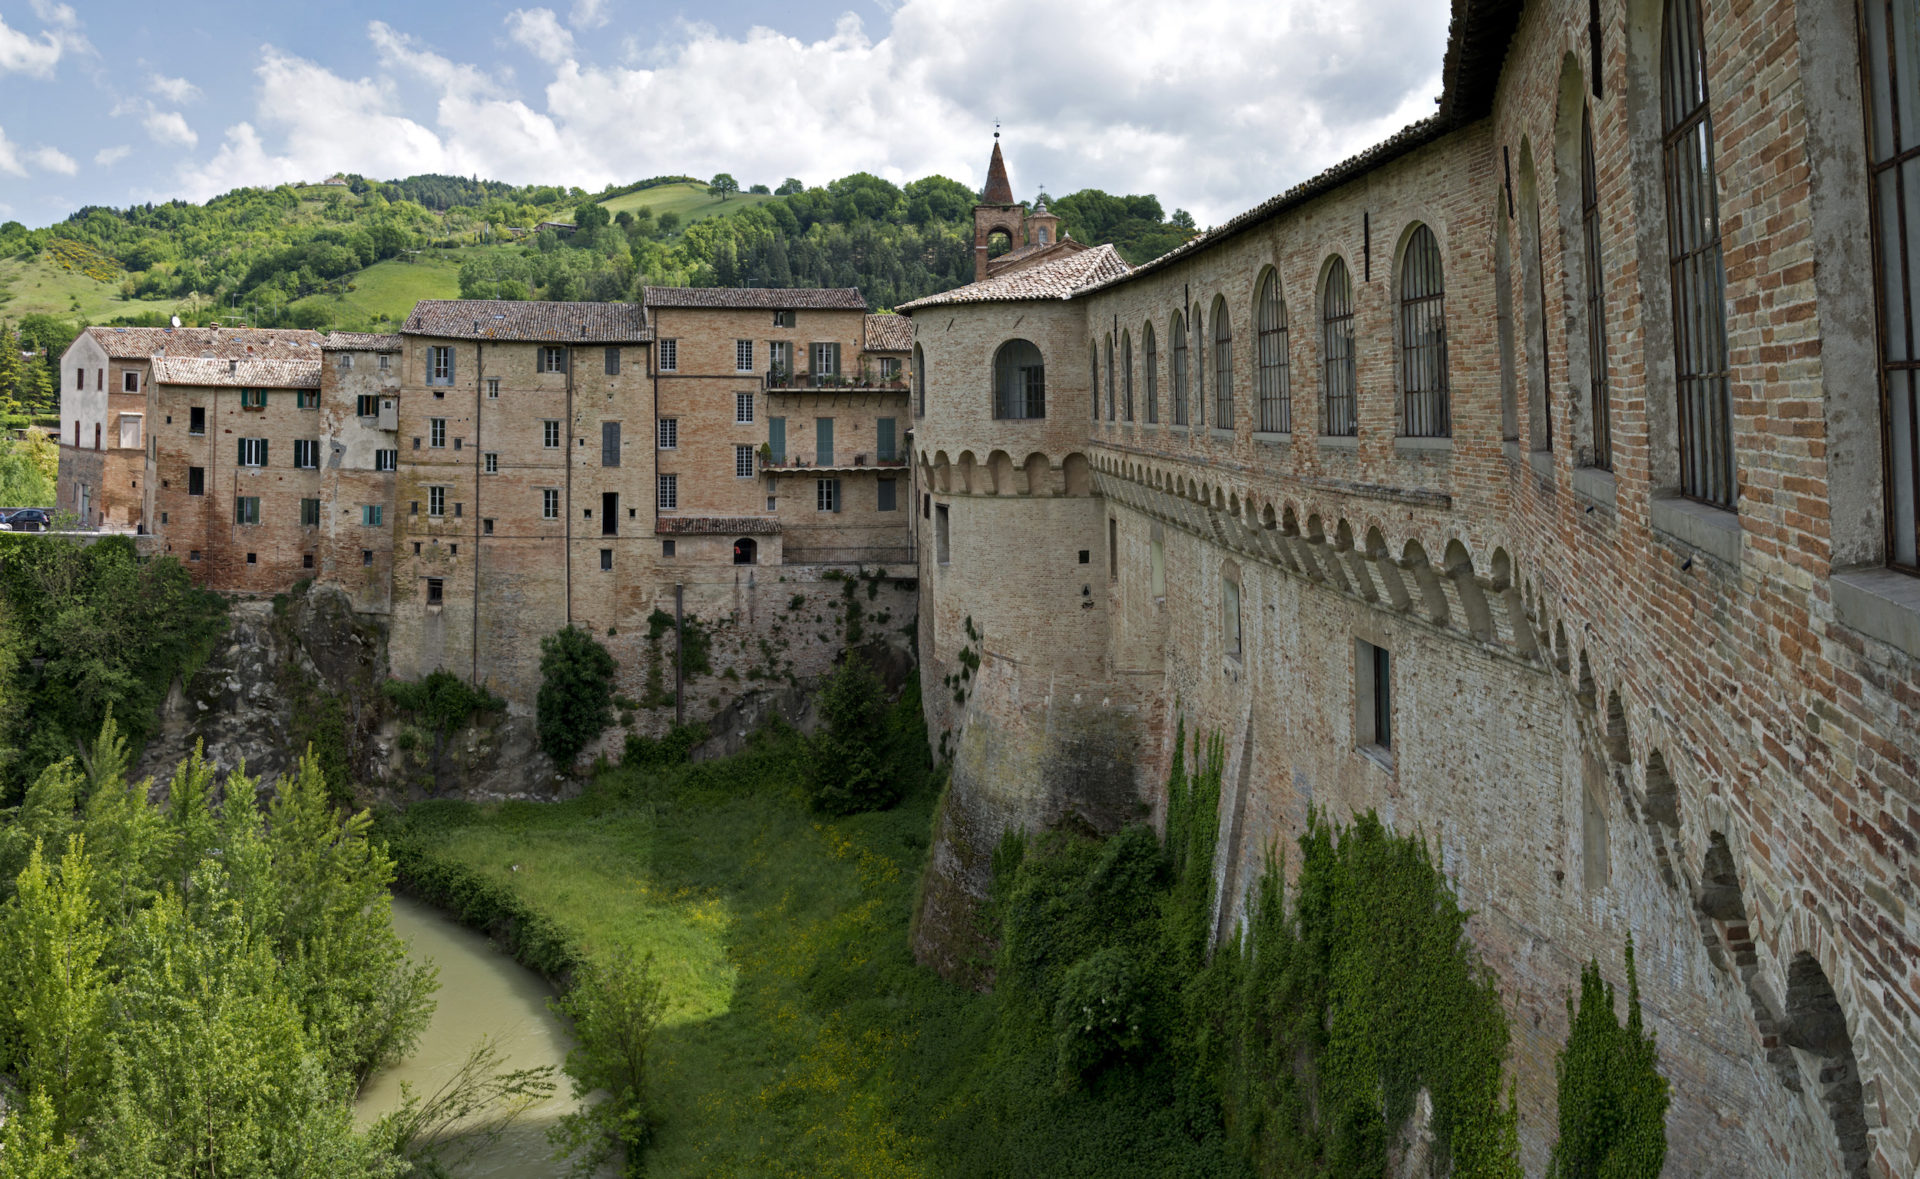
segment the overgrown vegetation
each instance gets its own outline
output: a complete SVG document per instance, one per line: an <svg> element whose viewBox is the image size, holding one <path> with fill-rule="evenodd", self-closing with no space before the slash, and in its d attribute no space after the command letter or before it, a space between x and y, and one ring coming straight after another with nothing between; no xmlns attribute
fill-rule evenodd
<svg viewBox="0 0 1920 1179"><path fill-rule="evenodd" d="M106 537L84 546L60 537L6 534L0 540L0 602L4 602L12 638L0 642L0 802L14 802L45 767L83 751L111 712L135 750L144 743L157 719L157 711L174 677L190 674L206 657L225 628L225 600L193 586L184 567L171 556L140 560L131 537Z"/></svg>
<svg viewBox="0 0 1920 1179"><path fill-rule="evenodd" d="M1590 961L1582 970L1578 1005L1568 996L1569 1038L1557 1060L1559 1135L1549 1170L1554 1179L1620 1179L1661 1174L1666 1152L1664 1120L1669 1101L1667 1080L1659 1075L1653 1034L1643 1028L1632 939L1624 950L1627 981L1627 1019L1623 1026L1615 1015L1614 988L1602 979L1597 961Z"/></svg>
<svg viewBox="0 0 1920 1179"><path fill-rule="evenodd" d="M536 697L536 726L540 747L562 771L569 769L580 752L613 722L613 685L617 664L609 652L585 630L571 625L541 640L541 684Z"/></svg>
<svg viewBox="0 0 1920 1179"><path fill-rule="evenodd" d="M879 680L859 650L850 647L817 696L821 727L807 743L804 776L806 797L811 808L826 814L843 815L893 806L917 776L925 771L927 757L917 680L911 680L898 701L889 706ZM850 609L858 610L857 601L849 594Z"/></svg>
<svg viewBox="0 0 1920 1179"><path fill-rule="evenodd" d="M0 1134L0 1171L39 1176L210 1175L393 1175L398 1164L389 1128L355 1133L349 1100L370 1070L407 1052L431 1011L432 971L409 963L392 927L387 890L393 863L368 835L369 817L335 814L317 763L310 756L274 785L271 802L261 808L259 783L235 771L216 789L213 767L196 751L172 776L164 809L148 802L150 782L127 783L128 747L109 720L91 746L84 767L71 757L44 768L0 831L0 994L0 1071L13 1079L13 1112Z"/></svg>

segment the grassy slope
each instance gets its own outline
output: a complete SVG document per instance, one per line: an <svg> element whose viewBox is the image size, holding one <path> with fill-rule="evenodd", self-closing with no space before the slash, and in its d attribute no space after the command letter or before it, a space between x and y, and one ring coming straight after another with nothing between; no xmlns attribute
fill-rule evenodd
<svg viewBox="0 0 1920 1179"><path fill-rule="evenodd" d="M457 250L423 250L412 263L399 259L385 260L354 274L349 281L352 289L342 295L316 294L296 301L293 307L319 306L328 309L335 322L376 325L383 320L396 324L403 321L418 300L458 298L460 265L469 250L464 248Z"/></svg>
<svg viewBox="0 0 1920 1179"><path fill-rule="evenodd" d="M643 205L651 207L656 217L668 212L678 213L684 223L735 211L773 198L763 194L738 194L724 201L708 196L704 185L670 184L631 193L602 202L610 213L617 215L620 211L636 209Z"/></svg>
<svg viewBox="0 0 1920 1179"><path fill-rule="evenodd" d="M42 256L27 261L16 258L0 259L0 318L15 320L28 313L47 313L69 318L83 316L93 323L155 310L168 315L182 302L176 299L124 301L119 295L118 277L112 282L101 282L79 273L68 271ZM80 305L77 313L74 309L76 299Z"/></svg>

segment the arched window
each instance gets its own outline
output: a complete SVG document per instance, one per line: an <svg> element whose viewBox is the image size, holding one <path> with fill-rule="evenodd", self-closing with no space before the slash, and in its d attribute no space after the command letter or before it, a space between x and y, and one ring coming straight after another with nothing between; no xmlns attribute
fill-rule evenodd
<svg viewBox="0 0 1920 1179"><path fill-rule="evenodd" d="M1583 110L1581 133L1581 161L1583 256L1586 285L1586 307L1592 436L1591 466L1611 470L1610 401L1604 294L1604 275L1600 242L1596 168L1592 140L1590 107Z"/></svg>
<svg viewBox="0 0 1920 1179"><path fill-rule="evenodd" d="M1110 333L1105 339L1106 359L1106 390L1107 418L1110 422L1116 419L1116 401L1113 338Z"/></svg>
<svg viewBox="0 0 1920 1179"><path fill-rule="evenodd" d="M1187 333L1183 314L1175 311L1170 324L1170 337L1173 346L1172 361L1173 425L1186 426L1189 422L1188 395L1188 352Z"/></svg>
<svg viewBox="0 0 1920 1179"><path fill-rule="evenodd" d="M1201 308L1197 304L1190 309L1188 326L1191 335L1192 359L1195 386L1192 407L1195 427L1203 427L1206 423L1208 381L1209 377L1206 361L1204 322Z"/></svg>
<svg viewBox="0 0 1920 1179"><path fill-rule="evenodd" d="M1130 332L1123 331L1121 341L1122 381L1122 398L1123 420L1130 423L1135 420L1134 385L1132 349Z"/></svg>
<svg viewBox="0 0 1920 1179"><path fill-rule="evenodd" d="M1725 313L1725 279L1718 219L1714 147L1703 38L1697 0L1668 0L1663 23L1662 104L1669 255L1678 401L1681 494L1731 509L1736 500Z"/></svg>
<svg viewBox="0 0 1920 1179"><path fill-rule="evenodd" d="M1089 390L1093 419L1096 423L1100 417L1099 372L1098 347L1097 343L1090 341L1089 346L1090 378Z"/></svg>
<svg viewBox="0 0 1920 1179"><path fill-rule="evenodd" d="M733 546L733 564L738 565L751 565L757 562L757 542L751 538L739 538Z"/></svg>
<svg viewBox="0 0 1920 1179"><path fill-rule="evenodd" d="M1353 296L1348 271L1342 259L1336 256L1330 263L1324 281L1322 300L1325 420L1323 433L1333 436L1353 436L1357 434L1353 309Z"/></svg>
<svg viewBox="0 0 1920 1179"><path fill-rule="evenodd" d="M1883 403L1882 418L1886 437L1889 557L1893 565L1920 572L1920 271L1920 226L1913 211L1920 205L1920 118L1913 117L1912 96L1920 91L1920 54L1913 49L1920 22L1911 2L1863 5L1866 20L1868 129L1867 139L1873 230L1880 265L1879 284ZM1897 64L1891 47L1904 45ZM1903 106L1895 118L1896 100Z"/></svg>
<svg viewBox="0 0 1920 1179"><path fill-rule="evenodd" d="M1157 394L1157 354L1155 334L1150 322L1143 325L1145 404L1145 419L1148 424L1157 424L1159 420Z"/></svg>
<svg viewBox="0 0 1920 1179"><path fill-rule="evenodd" d="M1234 428L1232 373L1231 369L1232 343L1229 313L1223 296L1216 296L1212 312L1214 324L1214 369L1215 401L1214 426L1219 429L1230 430Z"/></svg>
<svg viewBox="0 0 1920 1179"><path fill-rule="evenodd" d="M1401 434L1413 437L1444 437L1450 434L1442 261L1437 241L1429 226L1418 225L1409 237L1401 260L1400 303L1402 406Z"/></svg>
<svg viewBox="0 0 1920 1179"><path fill-rule="evenodd" d="M1043 359L1037 347L1025 339L1013 339L1004 343L996 354L994 362L994 417L1000 419L1037 419L1045 417L1045 388Z"/></svg>
<svg viewBox="0 0 1920 1179"><path fill-rule="evenodd" d="M924 417L926 413L926 384L924 355L921 346L915 343L912 354L912 377L916 401L916 416Z"/></svg>
<svg viewBox="0 0 1920 1179"><path fill-rule="evenodd" d="M1292 430L1286 308L1281 296L1277 273L1269 271L1261 286L1256 305L1258 367L1259 431L1271 433L1288 433Z"/></svg>

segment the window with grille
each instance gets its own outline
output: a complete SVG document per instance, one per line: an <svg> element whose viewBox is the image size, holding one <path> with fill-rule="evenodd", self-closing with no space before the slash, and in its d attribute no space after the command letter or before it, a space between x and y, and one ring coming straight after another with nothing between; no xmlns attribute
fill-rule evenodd
<svg viewBox="0 0 1920 1179"><path fill-rule="evenodd" d="M1714 141L1703 38L1697 0L1667 0L1663 25L1662 102L1667 225L1678 402L1681 494L1730 509L1736 501L1725 310L1725 277L1718 218Z"/></svg>
<svg viewBox="0 0 1920 1179"><path fill-rule="evenodd" d="M444 448L446 444L446 418L431 418L429 422L429 447L434 448Z"/></svg>
<svg viewBox="0 0 1920 1179"><path fill-rule="evenodd" d="M560 447L560 429L561 423L557 420L543 420L543 448L555 449Z"/></svg>
<svg viewBox="0 0 1920 1179"><path fill-rule="evenodd" d="M658 449L677 449L677 418L660 418L658 422Z"/></svg>
<svg viewBox="0 0 1920 1179"><path fill-rule="evenodd" d="M542 518L548 520L557 520L559 516L559 489L542 489Z"/></svg>
<svg viewBox="0 0 1920 1179"><path fill-rule="evenodd" d="M1228 430L1234 429L1234 416L1232 374L1232 340L1229 313L1223 297L1217 296L1212 311L1214 327L1214 371L1215 395L1214 428Z"/></svg>
<svg viewBox="0 0 1920 1179"><path fill-rule="evenodd" d="M540 350L540 371L544 373L561 373L565 371L566 365L565 349L558 346L543 346Z"/></svg>
<svg viewBox="0 0 1920 1179"><path fill-rule="evenodd" d="M1442 261L1436 237L1428 226L1418 225L1409 237L1401 260L1400 287L1400 330L1402 398L1401 435L1412 437L1445 437L1450 435L1450 417Z"/></svg>
<svg viewBox="0 0 1920 1179"><path fill-rule="evenodd" d="M1877 250L1882 373L1882 420L1885 441L1889 559L1894 566L1920 573L1920 282L1915 279L1920 266L1920 101L1920 16L1911 0L1869 0L1863 5L1868 154L1873 233Z"/></svg>
<svg viewBox="0 0 1920 1179"><path fill-rule="evenodd" d="M659 370L663 372L672 372L677 371L677 339L659 340L656 344Z"/></svg>
<svg viewBox="0 0 1920 1179"><path fill-rule="evenodd" d="M916 402L916 416L924 417L927 408L925 362L921 345L915 344L912 356L912 378Z"/></svg>
<svg viewBox="0 0 1920 1179"><path fill-rule="evenodd" d="M1132 347L1130 333L1123 331L1121 341L1121 361L1122 413L1124 422L1133 422L1135 418Z"/></svg>
<svg viewBox="0 0 1920 1179"><path fill-rule="evenodd" d="M1038 347L1023 338L1004 342L995 355L994 366L994 418L1026 420L1045 418L1045 376L1043 359Z"/></svg>
<svg viewBox="0 0 1920 1179"><path fill-rule="evenodd" d="M487 378L486 384L487 390L487 397L490 399L498 399L500 392L500 378Z"/></svg>
<svg viewBox="0 0 1920 1179"><path fill-rule="evenodd" d="M734 446L735 456L735 474L737 478L751 478L755 473L755 454L754 447L750 445L738 444Z"/></svg>
<svg viewBox="0 0 1920 1179"><path fill-rule="evenodd" d="M320 443L316 440L295 439L293 444L294 464L295 468L312 469L318 468Z"/></svg>
<svg viewBox="0 0 1920 1179"><path fill-rule="evenodd" d="M840 508L840 481L836 479L816 479L816 507L819 512L838 512Z"/></svg>
<svg viewBox="0 0 1920 1179"><path fill-rule="evenodd" d="M1089 347L1090 381L1089 389L1092 406L1092 419L1096 422L1100 419L1099 365L1097 344L1090 342ZM996 384L996 396L998 391Z"/></svg>
<svg viewBox="0 0 1920 1179"><path fill-rule="evenodd" d="M678 505L677 486L677 475L667 474L657 476L657 507L662 510L677 510Z"/></svg>
<svg viewBox="0 0 1920 1179"><path fill-rule="evenodd" d="M427 351L427 384L432 385L451 385L453 381L454 367L453 350L452 346L430 346Z"/></svg>
<svg viewBox="0 0 1920 1179"><path fill-rule="evenodd" d="M239 438L238 443L238 461L240 466L266 466L268 462L268 440L263 438Z"/></svg>
<svg viewBox="0 0 1920 1179"><path fill-rule="evenodd" d="M1172 365L1173 425L1186 426L1189 422L1188 395L1188 354L1187 335L1183 313L1175 312L1170 323L1169 334L1172 344Z"/></svg>
<svg viewBox="0 0 1920 1179"><path fill-rule="evenodd" d="M1337 257L1331 261L1325 280L1322 301L1325 422L1324 433L1333 436L1353 436L1357 433L1353 309L1353 296L1349 274L1343 260Z"/></svg>
<svg viewBox="0 0 1920 1179"><path fill-rule="evenodd" d="M1151 323L1143 324L1145 408L1145 421L1149 424L1157 424L1159 420L1157 392L1157 355L1155 334Z"/></svg>
<svg viewBox="0 0 1920 1179"><path fill-rule="evenodd" d="M754 372L754 345L752 340L739 338L736 342L736 350L735 363L737 372Z"/></svg>
<svg viewBox="0 0 1920 1179"><path fill-rule="evenodd" d="M320 500L316 498L302 498L301 503L301 526L311 527L320 525Z"/></svg>
<svg viewBox="0 0 1920 1179"><path fill-rule="evenodd" d="M372 504L362 506L362 521L364 527L378 527L383 526L384 514L384 505Z"/></svg>
<svg viewBox="0 0 1920 1179"><path fill-rule="evenodd" d="M1116 420L1116 400L1114 354L1114 340L1110 333L1105 340L1106 362L1106 397L1107 421Z"/></svg>
<svg viewBox="0 0 1920 1179"><path fill-rule="evenodd" d="M483 456L483 469L485 474L497 474L499 470L499 456L497 452L486 452Z"/></svg>
<svg viewBox="0 0 1920 1179"><path fill-rule="evenodd" d="M375 453L375 470L385 472L396 471L398 449L378 449Z"/></svg>
<svg viewBox="0 0 1920 1179"><path fill-rule="evenodd" d="M1257 383L1259 431L1271 433L1290 433L1292 429L1287 317L1276 272L1269 271L1262 283L1257 301L1256 325L1258 362Z"/></svg>
<svg viewBox="0 0 1920 1179"><path fill-rule="evenodd" d="M751 424L754 420L754 394L750 392L736 392L736 424Z"/></svg>
<svg viewBox="0 0 1920 1179"><path fill-rule="evenodd" d="M1585 304L1588 351L1592 445L1590 465L1610 471L1612 467L1610 422L1609 363L1605 318L1603 261L1600 241L1596 170L1591 127L1591 110L1583 111L1582 124L1581 163L1583 252L1586 292Z"/></svg>
<svg viewBox="0 0 1920 1179"><path fill-rule="evenodd" d="M259 497L236 497L235 523L241 525L258 525L260 517L260 502Z"/></svg>
<svg viewBox="0 0 1920 1179"><path fill-rule="evenodd" d="M1205 357L1205 342L1203 319L1200 307L1196 305L1189 309L1188 324L1192 354L1193 380L1193 395L1191 399L1194 427L1201 427L1205 425L1209 378Z"/></svg>
<svg viewBox="0 0 1920 1179"><path fill-rule="evenodd" d="M442 486L433 486L428 489L429 494L428 511L429 516L436 517L445 515L446 488Z"/></svg>

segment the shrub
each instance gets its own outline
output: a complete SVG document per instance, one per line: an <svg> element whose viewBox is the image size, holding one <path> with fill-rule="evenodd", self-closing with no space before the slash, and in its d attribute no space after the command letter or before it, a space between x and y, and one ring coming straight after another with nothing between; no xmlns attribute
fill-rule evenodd
<svg viewBox="0 0 1920 1179"><path fill-rule="evenodd" d="M416 683L389 679L382 687L383 694L399 708L411 714L416 721L442 735L465 724L474 713L500 711L506 707L505 701L484 689L471 686L457 676L440 668Z"/></svg>
<svg viewBox="0 0 1920 1179"><path fill-rule="evenodd" d="M636 734L627 735L621 764L625 766L658 767L681 764L687 761L692 748L706 739L709 733L705 725L689 723L675 726L660 738L651 738Z"/></svg>
<svg viewBox="0 0 1920 1179"><path fill-rule="evenodd" d="M1582 968L1579 1004L1568 996L1570 1029L1567 1041L1557 1059L1559 1134L1548 1173L1556 1179L1602 1179L1660 1175L1666 1151L1664 1118L1669 1102L1667 1081L1659 1075L1653 1034L1643 1030L1632 939L1624 950L1628 984L1627 1022L1622 1026L1614 1014L1614 988L1603 980L1596 960Z"/></svg>
<svg viewBox="0 0 1920 1179"><path fill-rule="evenodd" d="M841 815L888 808L901 797L902 785L890 773L884 696L878 679L857 651L849 650L819 696L822 725L809 744L805 780L806 799L815 810Z"/></svg>
<svg viewBox="0 0 1920 1179"><path fill-rule="evenodd" d="M549 1137L566 1154L581 1154L575 1169L591 1171L619 1151L625 1153L628 1173L638 1173L638 1157L651 1138L655 1120L648 1103L649 1049L665 1005L661 983L653 968L652 956L639 957L625 944L617 944L610 953L584 963L576 973L574 987L550 1006L571 1020L577 1043L567 1054L564 1067L572 1082L578 1110L562 1116Z"/></svg>
<svg viewBox="0 0 1920 1179"><path fill-rule="evenodd" d="M542 684L536 696L536 726L541 749L562 769L571 766L577 755L613 721L612 701L616 662L606 649L584 630L570 625L541 641Z"/></svg>

